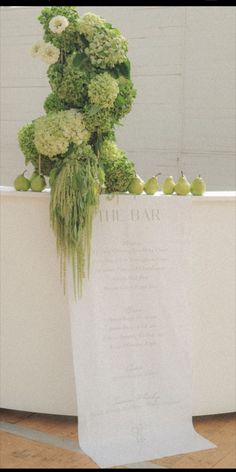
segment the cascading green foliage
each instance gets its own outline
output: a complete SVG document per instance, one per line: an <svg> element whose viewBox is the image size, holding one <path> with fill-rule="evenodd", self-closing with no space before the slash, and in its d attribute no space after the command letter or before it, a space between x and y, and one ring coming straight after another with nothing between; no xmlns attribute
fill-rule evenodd
<svg viewBox="0 0 236 472"><path fill-rule="evenodd" d="M89 271L90 249L90 244L92 232L92 219L97 206L100 189L100 184L98 174L98 161L90 145L85 146L78 148L75 146L68 154L63 163L58 165L51 177L51 199L50 203L51 223L57 239L57 248L61 258L61 272L63 280L65 281L66 262L68 257L72 264L74 283L75 295L77 295L77 289L81 294L82 281L86 273L86 258L88 262L88 273Z"/></svg>
<svg viewBox="0 0 236 472"><path fill-rule="evenodd" d="M127 41L122 35L120 31L104 19L91 13L80 16L75 6L43 7L39 18L44 30L43 40L35 44L32 49L32 56L41 58L48 66L47 72L51 91L44 103L45 115L24 126L18 133L19 145L25 157L25 162L33 164L35 171L49 177L49 184L51 188L50 213L52 227L56 236L58 249L61 259L62 276L65 283L66 262L70 260L73 269L75 294L81 293L82 281L88 271L93 216L97 207L100 193L122 192L126 191L131 180L135 175L135 167L123 150L118 149L115 142L115 127L126 114L130 112L136 93L130 74L130 63L127 56L128 46Z"/></svg>

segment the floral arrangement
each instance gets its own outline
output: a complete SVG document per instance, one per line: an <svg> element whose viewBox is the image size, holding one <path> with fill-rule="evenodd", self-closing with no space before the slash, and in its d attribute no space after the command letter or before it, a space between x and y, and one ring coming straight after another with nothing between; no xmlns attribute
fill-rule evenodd
<svg viewBox="0 0 236 472"><path fill-rule="evenodd" d="M93 216L97 207L100 193L125 192L136 175L134 164L127 157L124 151L119 149L115 142L115 126L120 124L121 119L130 112L136 93L130 74L130 63L127 56L128 48L127 40L123 37L119 29L115 28L103 18L91 13L80 16L75 6L43 7L39 19L44 29L44 38L32 46L32 56L41 59L49 66L47 73L52 91L46 99L44 105L45 115L24 126L18 133L19 146L25 157L25 164L31 163L34 167L34 172L29 182L22 173L21 180L21 189L19 178L14 182L17 189L41 191L46 187L45 177L49 177L49 184L51 188L50 203L50 220L57 239L57 246L61 261L61 271L64 281L67 259L71 262L73 270L75 294L81 293L82 282L89 268L89 258Z"/></svg>

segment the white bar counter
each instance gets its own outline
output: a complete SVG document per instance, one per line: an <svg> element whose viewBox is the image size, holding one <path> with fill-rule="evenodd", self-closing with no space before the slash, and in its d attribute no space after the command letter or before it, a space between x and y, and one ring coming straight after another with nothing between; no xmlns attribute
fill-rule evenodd
<svg viewBox="0 0 236 472"><path fill-rule="evenodd" d="M1 407L29 411L55 414L76 415L76 405L68 306L60 281L59 262L57 257L55 239L49 224L49 190L41 193L30 192L17 192L8 187L0 187L1 203ZM145 198L153 203L153 199L164 198L192 198L192 286L193 348L193 415L203 415L236 411L235 310L235 268L236 192L207 192L203 197L188 197L168 196L158 193L154 196L141 195L136 197L122 193L118 198ZM102 211L103 200L111 196L101 195L100 200L100 208ZM114 202L110 199L111 209Z"/></svg>

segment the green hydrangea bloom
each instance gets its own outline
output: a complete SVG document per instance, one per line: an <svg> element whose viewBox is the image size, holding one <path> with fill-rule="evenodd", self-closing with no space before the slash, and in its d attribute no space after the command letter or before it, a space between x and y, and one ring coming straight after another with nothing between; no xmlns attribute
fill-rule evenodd
<svg viewBox="0 0 236 472"><path fill-rule="evenodd" d="M105 72L94 77L90 82L88 86L88 95L91 103L98 105L103 108L110 108L112 107L117 96L119 92L119 87L116 79L113 78L109 73Z"/></svg>
<svg viewBox="0 0 236 472"><path fill-rule="evenodd" d="M68 140L68 141L78 145L78 146L84 142L88 141L90 135L85 126L85 122L82 114L78 112L74 109L70 109L70 110L58 113L59 117L59 125L63 134Z"/></svg>
<svg viewBox="0 0 236 472"><path fill-rule="evenodd" d="M32 163L36 171L39 171L39 153L36 147L34 142L35 136L35 128L34 123L32 123L22 127L18 134L18 139L21 151L22 151L25 157L25 162L27 165L30 161ZM41 173L48 176L52 168L53 164L47 157L40 155L41 163Z"/></svg>
<svg viewBox="0 0 236 472"><path fill-rule="evenodd" d="M50 65L48 69L47 73L49 80L49 82L53 92L57 93L60 88L63 76L63 65L58 63L52 65Z"/></svg>
<svg viewBox="0 0 236 472"><path fill-rule="evenodd" d="M63 77L60 86L57 91L59 97L66 102L79 108L82 109L87 100L87 89L89 78L85 72L81 71L77 68L66 66Z"/></svg>
<svg viewBox="0 0 236 472"><path fill-rule="evenodd" d="M79 32L85 36L88 41L91 41L99 26L104 25L105 21L104 19L92 13L88 13L86 14L85 14L81 17L80 18L78 22L78 28Z"/></svg>
<svg viewBox="0 0 236 472"><path fill-rule="evenodd" d="M84 117L86 125L86 128L92 133L107 133L111 131L114 125L114 118L112 113L110 113L109 109L101 109L100 107L94 108L97 106L95 105L88 105L86 104L84 108Z"/></svg>
<svg viewBox="0 0 236 472"><path fill-rule="evenodd" d="M117 147L116 143L113 140L105 139L100 147L100 158L105 161L108 160L114 160L124 156L124 151L123 151Z"/></svg>
<svg viewBox="0 0 236 472"><path fill-rule="evenodd" d="M48 75L50 84L53 91L58 97L62 101L71 106L82 110L84 106L88 99L88 84L92 76L93 72L90 73L79 68L73 65L73 54L67 61L64 66L56 64L49 67L48 71Z"/></svg>
<svg viewBox="0 0 236 472"><path fill-rule="evenodd" d="M35 144L38 152L43 154L51 158L55 157L59 154L64 154L67 150L69 145L69 141L63 134L59 125L59 120L58 113L51 112L47 115L39 118L35 121Z"/></svg>
<svg viewBox="0 0 236 472"><path fill-rule="evenodd" d="M25 162L26 164L31 161L35 159L38 159L38 154L39 154L34 142L35 134L34 124L32 123L23 126L18 133L18 140L20 148L25 157Z"/></svg>
<svg viewBox="0 0 236 472"><path fill-rule="evenodd" d="M123 117L131 111L133 101L136 96L136 91L135 89L132 81L121 76L117 80L119 88L119 93L115 101L114 106L114 115L117 121Z"/></svg>
<svg viewBox="0 0 236 472"><path fill-rule="evenodd" d="M99 27L93 36L87 48L85 48L85 53L89 58L93 65L102 69L114 67L117 64L124 62L126 59L126 55L128 48L127 40L120 34L119 30L113 28L109 29L104 27Z"/></svg>
<svg viewBox="0 0 236 472"><path fill-rule="evenodd" d="M72 109L71 110L58 112L56 113L52 112L45 116L38 118L35 122L35 138L34 142L38 152L51 158L55 157L59 154L64 154L68 149L70 142L80 145L83 141L87 141L89 137L89 133L85 128L85 124L83 120L83 116Z"/></svg>
<svg viewBox="0 0 236 472"><path fill-rule="evenodd" d="M46 99L45 100L44 105L44 109L46 113L54 112L69 109L69 105L68 105L64 102L54 93L50 93Z"/></svg>
<svg viewBox="0 0 236 472"><path fill-rule="evenodd" d="M132 179L136 175L135 171L135 167L133 162L127 159L125 153L121 152L120 156L115 159L109 159L111 158L101 160L105 174L105 185L107 193L118 192L123 192L127 191L129 185Z"/></svg>
<svg viewBox="0 0 236 472"><path fill-rule="evenodd" d="M68 7L69 6L54 6L52 7L47 7L43 8L40 15L38 19L43 26L45 31L44 38L45 42L49 42L58 48L63 50L65 52L69 52L78 47L78 43L80 42L80 38L78 30L78 23L79 15L76 7L72 6ZM59 35L51 31L48 25L54 16L65 16L69 23L68 27Z"/></svg>

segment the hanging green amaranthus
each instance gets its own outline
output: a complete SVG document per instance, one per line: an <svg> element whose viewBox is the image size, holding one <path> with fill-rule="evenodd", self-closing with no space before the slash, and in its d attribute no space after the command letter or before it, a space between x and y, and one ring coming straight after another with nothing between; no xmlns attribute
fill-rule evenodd
<svg viewBox="0 0 236 472"><path fill-rule="evenodd" d="M98 198L100 191L100 183L98 179L98 162L93 152L91 147L87 145L82 148L78 148L73 151L54 172L51 177L51 194L50 207L51 223L57 239L57 247L61 260L61 275L65 287L65 280L67 261L68 259L72 265L75 295L82 293L82 281L89 269L90 259L90 245L92 233L92 221L98 202Z"/></svg>

